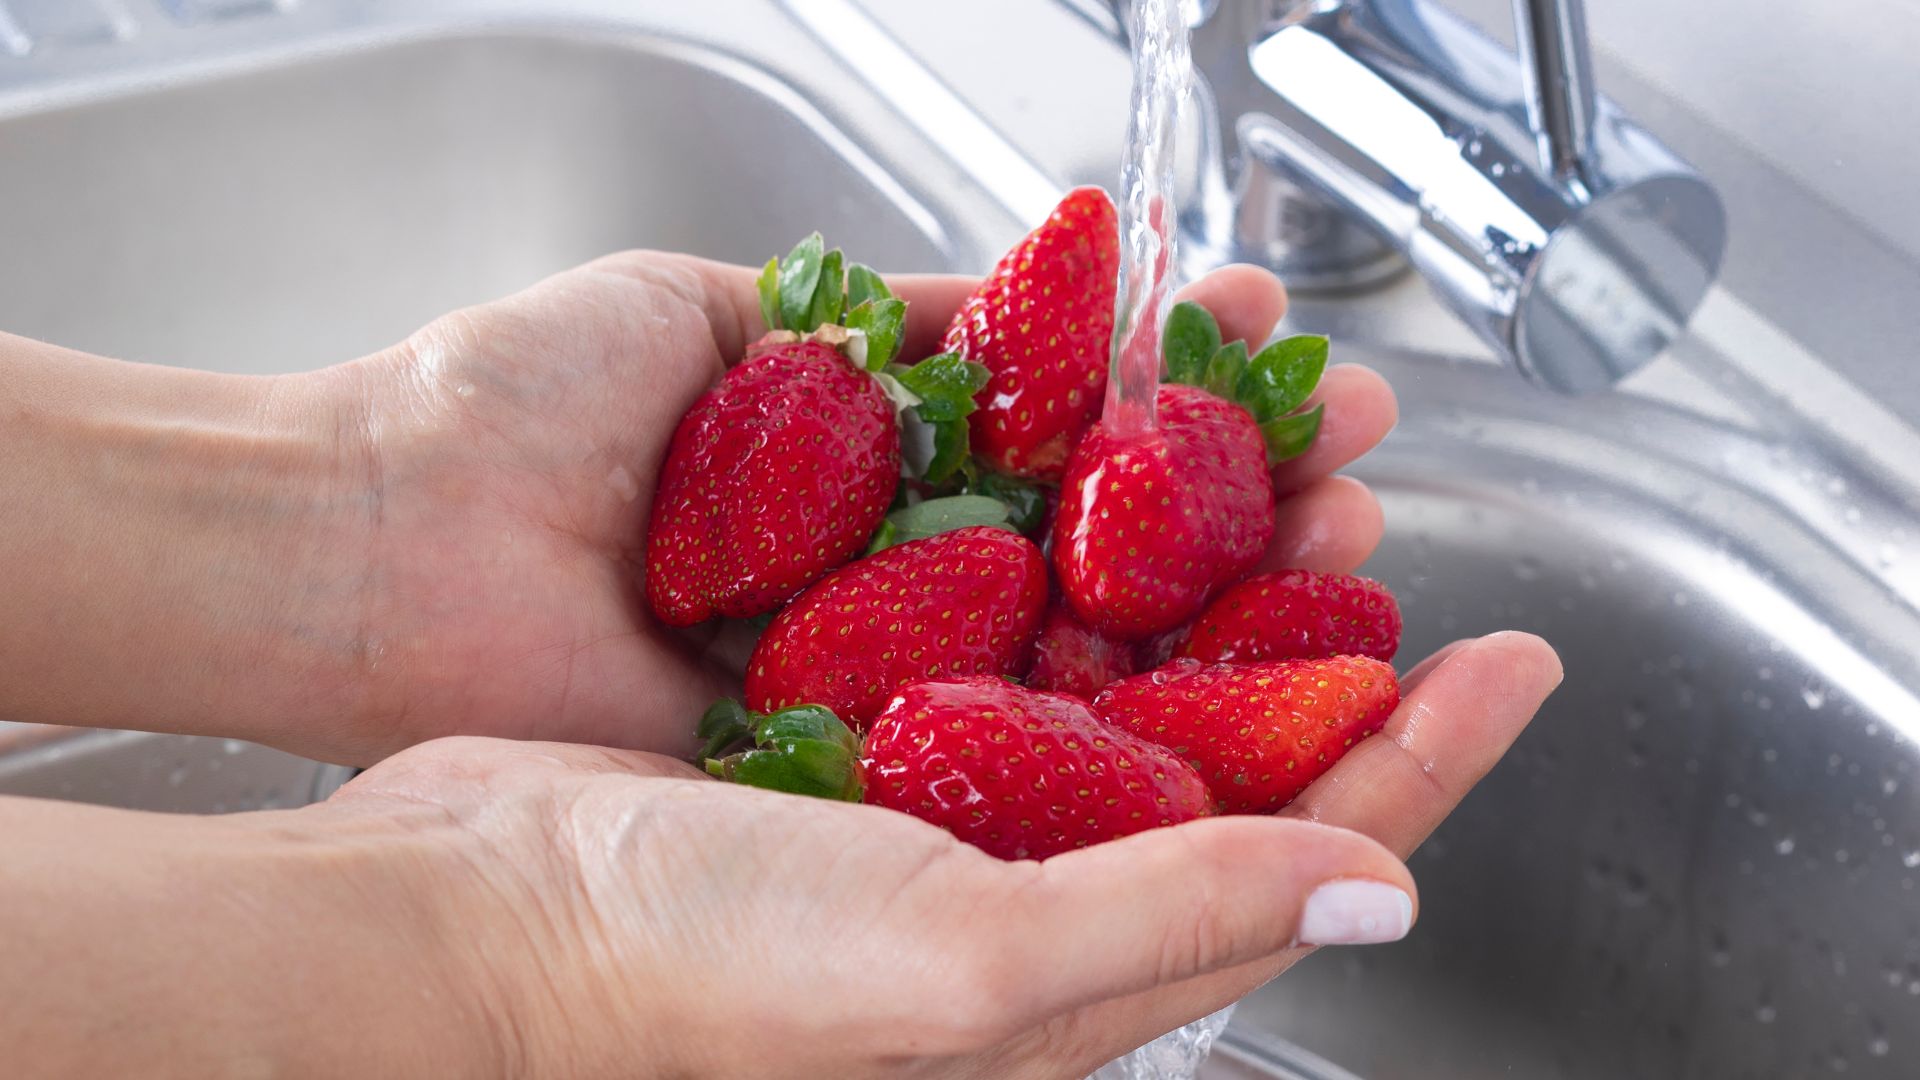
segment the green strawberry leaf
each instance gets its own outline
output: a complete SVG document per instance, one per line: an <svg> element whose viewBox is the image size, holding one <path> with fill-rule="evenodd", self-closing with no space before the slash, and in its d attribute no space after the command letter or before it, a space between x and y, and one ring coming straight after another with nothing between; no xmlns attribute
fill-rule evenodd
<svg viewBox="0 0 1920 1080"><path fill-rule="evenodd" d="M1324 409L1324 405L1317 405L1307 412L1267 420L1259 425L1267 446L1269 462L1276 463L1298 457L1311 445L1318 432Z"/></svg>
<svg viewBox="0 0 1920 1080"><path fill-rule="evenodd" d="M861 263L854 263L847 270L846 302L851 309L872 300L889 300L895 297L877 272Z"/></svg>
<svg viewBox="0 0 1920 1080"><path fill-rule="evenodd" d="M845 325L850 329L858 330L865 334L867 342L866 368L870 371L878 371L884 368L898 351L906 308L905 302L889 298L876 298L860 302L847 313Z"/></svg>
<svg viewBox="0 0 1920 1080"><path fill-rule="evenodd" d="M719 756L751 737L753 726L751 714L735 699L723 698L718 700L705 711L697 728L697 735L703 744L697 760L702 760Z"/></svg>
<svg viewBox="0 0 1920 1080"><path fill-rule="evenodd" d="M924 479L931 484L940 484L950 478L970 454L970 433L968 425L964 420L946 420L934 424L934 452L925 471Z"/></svg>
<svg viewBox="0 0 1920 1080"><path fill-rule="evenodd" d="M1248 350L1244 341L1234 341L1216 350L1206 365L1203 387L1219 397L1231 399L1248 362Z"/></svg>
<svg viewBox="0 0 1920 1080"><path fill-rule="evenodd" d="M922 473L922 479L937 485L949 479L968 459L969 443L966 417L978 408L974 397L987 383L991 373L984 366L965 360L957 353L939 353L909 368L895 368L895 375L903 387L920 399L914 410L918 420L933 428L933 454Z"/></svg>
<svg viewBox="0 0 1920 1080"><path fill-rule="evenodd" d="M898 535L898 527L889 519L884 517L873 534L863 556L869 556L896 544Z"/></svg>
<svg viewBox="0 0 1920 1080"><path fill-rule="evenodd" d="M1297 335L1273 342L1253 357L1240 377L1233 396L1251 411L1256 420L1262 422L1291 413L1305 402L1319 382L1329 357L1329 343L1327 337L1316 335Z"/></svg>
<svg viewBox="0 0 1920 1080"><path fill-rule="evenodd" d="M981 495L953 495L925 501L888 514L880 529L876 531L874 551L970 526L989 526L1013 531L1010 508L1003 502ZM879 543L881 533L889 533L887 543Z"/></svg>
<svg viewBox="0 0 1920 1080"><path fill-rule="evenodd" d="M844 280L842 251L836 248L825 253L822 259L819 279L810 303L803 332L809 332L823 325L841 323L844 314L842 305Z"/></svg>
<svg viewBox="0 0 1920 1080"><path fill-rule="evenodd" d="M779 265L778 257L769 259L758 279L757 284L761 313L768 331L783 329L780 310Z"/></svg>
<svg viewBox="0 0 1920 1080"><path fill-rule="evenodd" d="M1223 344L1217 320L1203 306L1191 301L1182 301L1172 308L1163 327L1162 350L1170 382L1201 386L1208 363Z"/></svg>
<svg viewBox="0 0 1920 1080"><path fill-rule="evenodd" d="M1030 533L1042 523L1046 508L1045 497L1038 487L1019 479L988 471L970 477L966 487L969 493L983 495L1000 501L1008 507L1010 523L1017 532Z"/></svg>
<svg viewBox="0 0 1920 1080"><path fill-rule="evenodd" d="M755 719L752 731L754 749L705 760L706 772L727 781L773 790L845 801L860 801L865 780L858 760L859 744L855 735L832 711L817 705L798 705Z"/></svg>
<svg viewBox="0 0 1920 1080"><path fill-rule="evenodd" d="M896 373L902 384L923 399L922 411L924 416L926 402L942 402L943 406L935 418L964 417L975 409L974 397L987 383L991 373L984 366L964 360L958 353L947 352L934 355Z"/></svg>
<svg viewBox="0 0 1920 1080"><path fill-rule="evenodd" d="M779 268L777 281L782 327L804 333L813 328L805 324L821 276L824 242L820 234L815 232L799 242Z"/></svg>

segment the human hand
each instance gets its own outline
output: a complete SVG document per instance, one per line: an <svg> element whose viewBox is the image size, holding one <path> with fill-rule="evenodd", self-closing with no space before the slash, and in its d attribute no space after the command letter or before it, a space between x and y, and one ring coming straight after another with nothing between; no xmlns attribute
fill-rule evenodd
<svg viewBox="0 0 1920 1080"><path fill-rule="evenodd" d="M643 753L462 738L429 743L389 759L351 783L315 814L432 823L448 853L432 880L471 967L452 982L480 995L466 1012L489 1017L502 1052L531 1072L570 1075L1049 1077L1085 1075L1100 1063L1243 996L1297 960L1309 945L1392 940L1407 930L1395 897L1413 892L1400 862L1495 762L1560 678L1557 660L1537 638L1505 633L1454 647L1409 677L1407 696L1382 737L1366 740L1281 817L1220 817L1147 832L1039 862L999 862L910 817L871 807L783 795L708 781L679 763Z"/></svg>
<svg viewBox="0 0 1920 1080"><path fill-rule="evenodd" d="M654 484L678 418L762 330L751 270L675 255L633 251L551 278L520 295L441 318L396 349L326 374L335 395L363 403L366 469L378 505L371 516L357 650L369 688L351 754L364 760L431 737L456 733L551 739L683 753L699 711L738 676L707 647L714 633L673 633L649 616L639 584L643 538ZM1361 484L1329 474L1376 443L1394 423L1394 402L1382 379L1349 365L1329 371L1319 396L1328 406L1321 437L1311 452L1275 473L1283 498L1272 564L1349 570L1370 552L1380 536L1380 511ZM1186 293L1216 311L1227 336L1264 340L1285 308L1285 292L1266 272L1235 266L1209 276ZM960 277L893 278L910 314L905 356L927 354L974 282Z"/></svg>

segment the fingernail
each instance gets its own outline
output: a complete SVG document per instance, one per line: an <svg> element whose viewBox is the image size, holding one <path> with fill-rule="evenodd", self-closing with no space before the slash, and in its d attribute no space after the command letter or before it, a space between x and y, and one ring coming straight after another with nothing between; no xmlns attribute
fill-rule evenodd
<svg viewBox="0 0 1920 1080"><path fill-rule="evenodd" d="M1382 882L1353 879L1327 882L1316 888L1307 899L1302 915L1298 935L1300 944L1318 946L1384 943L1399 940L1407 934L1412 924L1412 900L1406 892Z"/></svg>

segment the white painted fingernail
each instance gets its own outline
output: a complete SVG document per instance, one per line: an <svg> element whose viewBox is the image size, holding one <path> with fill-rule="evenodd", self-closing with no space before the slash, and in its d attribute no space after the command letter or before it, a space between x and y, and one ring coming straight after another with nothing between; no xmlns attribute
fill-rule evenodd
<svg viewBox="0 0 1920 1080"><path fill-rule="evenodd" d="M1409 932L1412 922L1412 900L1407 893L1391 885L1369 880L1352 879L1327 882L1316 888L1307 899L1300 922L1298 941L1304 945L1343 945L1385 943L1401 939Z"/></svg>

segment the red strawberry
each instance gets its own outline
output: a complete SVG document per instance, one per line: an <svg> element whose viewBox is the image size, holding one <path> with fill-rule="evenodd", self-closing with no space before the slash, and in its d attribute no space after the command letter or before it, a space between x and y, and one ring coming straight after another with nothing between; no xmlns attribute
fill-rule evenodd
<svg viewBox="0 0 1920 1080"><path fill-rule="evenodd" d="M1186 658L1107 687L1095 700L1093 708L1105 721L1173 750L1202 773L1224 813L1257 813L1280 809L1326 771L1358 741L1380 729L1399 701L1398 683L1390 666L1367 657L1339 657L1330 659L1210 665Z"/></svg>
<svg viewBox="0 0 1920 1080"><path fill-rule="evenodd" d="M1291 569L1252 577L1221 594L1182 635L1171 654L1209 662L1247 662L1357 655L1390 660L1398 648L1402 620L1392 593L1381 583L1356 576Z"/></svg>
<svg viewBox="0 0 1920 1080"><path fill-rule="evenodd" d="M749 707L764 713L805 702L825 706L856 727L868 722L903 684L923 679L967 675L1013 675L1024 670L1047 596L1045 561L1031 541L1003 529L973 526L903 543L839 569L817 583L774 618L750 658L744 686Z"/></svg>
<svg viewBox="0 0 1920 1080"><path fill-rule="evenodd" d="M1213 798L1196 772L1166 749L1100 722L1082 700L1023 689L989 677L915 684L905 687L872 725L862 760L868 783L863 801L900 810L947 829L959 838L1003 859L1038 859L1148 829L1210 815Z"/></svg>
<svg viewBox="0 0 1920 1080"><path fill-rule="evenodd" d="M1025 681L1030 688L1057 692L1089 700L1108 684L1134 673L1133 650L1126 644L1113 641L1086 626L1066 607L1054 603L1049 609L1035 646L1033 662Z"/></svg>
<svg viewBox="0 0 1920 1080"><path fill-rule="evenodd" d="M683 417L671 444L653 503L646 553L646 592L655 613L671 626L691 625L718 615L747 618L773 610L821 575L859 554L888 508L899 481L901 448L894 400L917 400L916 413L934 428L942 453L927 465L941 481L966 456L966 418L988 373L948 353L929 358L911 368L890 367L904 323L905 303L893 297L877 274L857 263L843 274L841 252L825 250L817 232L801 242L785 261L770 260L759 282L762 314L771 331Z"/></svg>
<svg viewBox="0 0 1920 1080"><path fill-rule="evenodd" d="M996 469L1018 475L1051 479L1059 476L1076 441L1104 402L1118 279L1118 220L1112 200L1098 187L1081 187L1068 193L1047 220L1005 255L975 293L962 306L946 334L944 348L985 366L992 373L980 407L971 417L972 449Z"/></svg>
<svg viewBox="0 0 1920 1080"><path fill-rule="evenodd" d="M1098 422L1085 434L1068 465L1050 553L1065 598L1084 621L1109 635L1134 641L1170 630L1194 618L1213 593L1248 572L1270 543L1276 521L1268 465L1303 452L1317 430L1320 409L1292 416L1314 387L1327 359L1325 338L1291 338L1275 343L1250 360L1243 342L1220 346L1218 327L1204 309L1187 302L1176 306L1166 328L1165 343L1170 379L1156 392L1157 428L1140 433L1119 433Z"/></svg>
<svg viewBox="0 0 1920 1080"><path fill-rule="evenodd" d="M718 701L700 721L707 772L726 780L774 790L888 807L919 817L1002 859L1043 859L1072 849L1214 813L1213 798L1197 773L1170 750L1101 722L1082 700L1020 688L995 677L916 681L904 686L874 723L862 754L854 735L831 710L808 704L765 715L748 713L733 701Z"/></svg>
<svg viewBox="0 0 1920 1080"><path fill-rule="evenodd" d="M719 387L694 404L676 430L653 506L646 555L646 594L655 612L670 625L689 626L717 615L748 617L770 611L823 574L858 554L887 510L900 477L899 440L893 405L878 381L856 367L835 348L815 341L771 345L726 374Z"/></svg>

